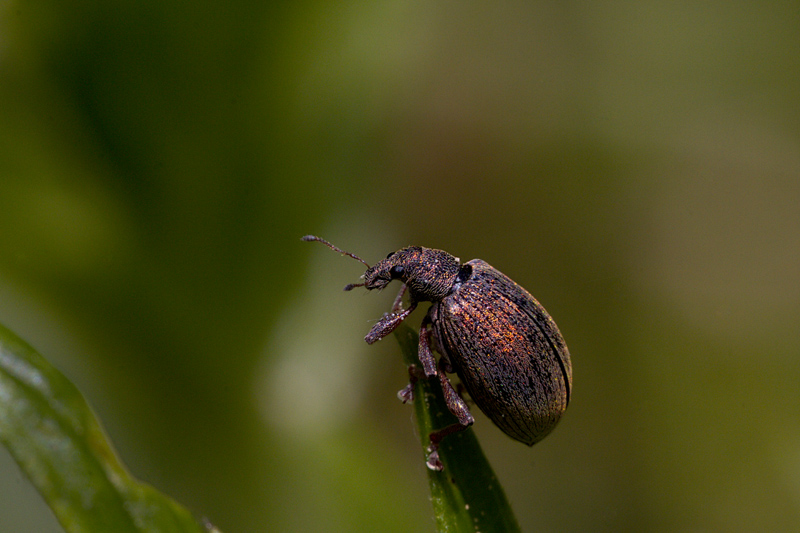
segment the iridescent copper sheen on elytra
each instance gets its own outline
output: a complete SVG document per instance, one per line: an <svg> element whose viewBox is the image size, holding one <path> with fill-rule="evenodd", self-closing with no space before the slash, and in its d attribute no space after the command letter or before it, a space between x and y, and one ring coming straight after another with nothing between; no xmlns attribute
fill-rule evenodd
<svg viewBox="0 0 800 533"><path fill-rule="evenodd" d="M472 268L472 275L449 295L432 305L430 312L435 336L473 400L490 419L507 434L531 446L546 436L555 426L569 403L572 379L569 352L555 323L538 301L523 288L482 260L476 259L464 264Z"/></svg>
<svg viewBox="0 0 800 533"><path fill-rule="evenodd" d="M346 291L361 285L370 290L383 288L396 278L404 284L392 310L377 323L364 338L369 345L391 333L416 307L419 302L431 301L432 305L423 319L420 333L419 354L425 377L437 376L441 383L449 410L458 418L459 422L431 434L427 465L434 470L442 470L437 447L445 436L469 427L474 420L466 404L453 387L445 373L455 371L475 403L506 435L532 446L552 431L569 403L572 385L571 361L567 347L553 319L530 293L484 261L475 259L463 264L455 257L441 250L412 246L392 253L365 272L363 284L346 286ZM412 383L398 394L404 402L411 401L416 373L411 371ZM308 236L303 240L317 240L366 264L359 257L339 249L320 238ZM406 310L401 309L401 297L407 289L411 302ZM443 355L437 363L431 352L432 345Z"/></svg>

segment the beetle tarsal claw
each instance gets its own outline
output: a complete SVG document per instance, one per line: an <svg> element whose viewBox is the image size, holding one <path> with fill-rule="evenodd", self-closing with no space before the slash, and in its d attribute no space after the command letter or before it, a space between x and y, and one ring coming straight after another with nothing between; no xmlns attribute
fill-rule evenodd
<svg viewBox="0 0 800 533"><path fill-rule="evenodd" d="M437 471L443 471L444 467L439 457L438 451L433 451L429 453L426 461L426 465L430 470Z"/></svg>
<svg viewBox="0 0 800 533"><path fill-rule="evenodd" d="M397 395L401 402L405 404L413 402L414 398L414 385L410 383L406 387L398 391Z"/></svg>

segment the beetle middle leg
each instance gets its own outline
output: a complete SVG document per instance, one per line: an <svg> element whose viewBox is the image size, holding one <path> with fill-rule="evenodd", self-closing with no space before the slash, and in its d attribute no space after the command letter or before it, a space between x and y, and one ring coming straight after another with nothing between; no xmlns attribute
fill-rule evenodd
<svg viewBox="0 0 800 533"><path fill-rule="evenodd" d="M432 322L429 314L426 315L422 322L419 333L418 356L424 369L420 370L416 365L409 365L408 369L409 375L409 384L404 388L398 392L398 398L404 403L412 402L414 397L414 388L418 380L422 378L427 378L436 375L436 361L431 351L430 344L430 331L429 327ZM403 291L401 291L398 300L402 297Z"/></svg>
<svg viewBox="0 0 800 533"><path fill-rule="evenodd" d="M414 398L414 389L419 379L426 378L424 372L417 367L417 365L412 364L408 366L409 382L407 386L400 390L397 394L398 398L405 404L413 402Z"/></svg>
<svg viewBox="0 0 800 533"><path fill-rule="evenodd" d="M430 348L431 334L429 327L432 323L430 314L426 314L422 322L419 333L418 356L423 367L422 371L415 365L408 366L409 378L409 384L397 393L399 398L404 404L413 401L416 382L421 378L428 378L436 375L436 361Z"/></svg>
<svg viewBox="0 0 800 533"><path fill-rule="evenodd" d="M448 409L457 417L458 423L452 424L438 431L431 433L429 436L428 456L425 464L432 470L441 471L444 467L439 458L438 449L441 442L446 436L466 429L474 423L474 418L471 414L466 404L454 387L445 373L446 362L441 361L437 367L437 373Z"/></svg>

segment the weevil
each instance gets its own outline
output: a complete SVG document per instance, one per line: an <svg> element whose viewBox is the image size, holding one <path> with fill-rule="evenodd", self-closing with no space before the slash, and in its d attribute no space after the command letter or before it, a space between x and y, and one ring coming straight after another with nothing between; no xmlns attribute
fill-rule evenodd
<svg viewBox="0 0 800 533"><path fill-rule="evenodd" d="M378 321L364 338L367 343L372 344L390 334L422 301L432 303L423 319L419 333L419 356L423 372L410 368L411 383L397 394L405 402L412 401L414 382L419 376L439 379L448 408L459 421L430 434L426 465L433 470L443 470L437 449L444 437L472 426L474 419L465 401L453 386L447 374L455 372L474 403L507 435L530 446L547 436L558 422L569 404L572 387L572 371L569 351L555 322L539 302L525 289L480 258L462 264L458 258L442 250L411 246L396 251L372 266L356 255L342 250L322 238L306 235L303 241L317 241L340 253L356 259L367 267L362 283L346 285L346 291L362 286L369 290L383 289L396 279L403 283L391 311ZM408 291L409 305L403 310L401 301ZM438 364L432 353L432 348L441 354Z"/></svg>

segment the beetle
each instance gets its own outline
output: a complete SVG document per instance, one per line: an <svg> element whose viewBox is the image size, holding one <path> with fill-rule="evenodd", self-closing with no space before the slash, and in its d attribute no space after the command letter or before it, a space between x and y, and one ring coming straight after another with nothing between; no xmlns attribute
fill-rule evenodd
<svg viewBox="0 0 800 533"><path fill-rule="evenodd" d="M320 237L306 235L301 240L320 242L335 251L356 259L367 267L362 283L346 285L345 291L364 286L367 290L383 289L396 279L403 284L391 310L376 323L365 337L367 343L372 344L390 334L422 301L432 303L421 323L418 354L423 372L409 368L411 383L397 394L405 402L412 401L414 383L418 377L438 377L449 409L459 421L431 434L426 463L431 470L443 470L438 451L442 438L472 426L474 419L466 403L450 382L447 373L455 372L476 405L507 435L530 446L541 440L552 431L569 404L572 387L572 368L568 348L555 322L540 303L525 289L480 258L462 264L458 258L442 250L412 246L393 252L373 266L354 254L342 250ZM402 309L402 299L407 290L409 297L409 307ZM438 364L432 353L432 348L441 354Z"/></svg>

